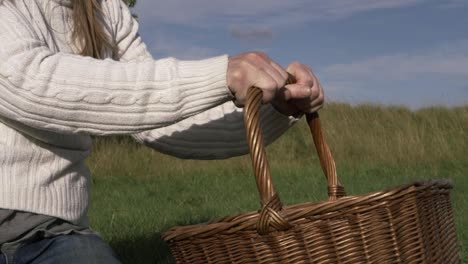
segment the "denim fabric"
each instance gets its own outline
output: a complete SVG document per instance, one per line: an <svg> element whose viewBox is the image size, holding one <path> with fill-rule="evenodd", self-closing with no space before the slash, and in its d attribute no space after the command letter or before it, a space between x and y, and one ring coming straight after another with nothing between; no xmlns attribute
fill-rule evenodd
<svg viewBox="0 0 468 264"><path fill-rule="evenodd" d="M55 237L42 239L22 246L13 252L4 252L0 257L0 264L87 264L115 264L120 263L116 255L110 247L99 236L95 235L69 234L71 235L60 235Z"/></svg>

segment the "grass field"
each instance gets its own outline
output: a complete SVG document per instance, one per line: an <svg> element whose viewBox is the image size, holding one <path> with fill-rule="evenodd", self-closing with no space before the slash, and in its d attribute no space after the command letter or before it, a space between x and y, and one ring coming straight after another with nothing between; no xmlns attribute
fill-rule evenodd
<svg viewBox="0 0 468 264"><path fill-rule="evenodd" d="M247 156L218 161L203 161L181 160L166 156L134 143L129 138L103 138L95 140L93 153L88 163L93 173L92 200L90 211L91 224L114 248L124 263L171 263L170 253L159 234L172 226L199 223L213 218L241 212L257 210L259 204L250 162ZM360 194L383 189L418 179L447 178L454 182L455 187L452 193L453 208L464 263L468 263L468 195L464 193L468 188L468 106L448 109L435 107L412 112L405 108L365 105L354 107L342 104L329 104L320 114L329 144L334 154L339 174L349 194ZM277 190L286 205L304 201L318 201L326 198L326 186L305 122L300 122L267 149Z"/></svg>

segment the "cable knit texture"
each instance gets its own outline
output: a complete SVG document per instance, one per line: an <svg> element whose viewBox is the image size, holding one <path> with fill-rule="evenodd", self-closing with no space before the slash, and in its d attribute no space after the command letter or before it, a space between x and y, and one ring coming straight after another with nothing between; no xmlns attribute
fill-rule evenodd
<svg viewBox="0 0 468 264"><path fill-rule="evenodd" d="M53 216L77 223L86 223L86 213L89 202L89 171L84 162L91 149L91 135L105 135L126 134L155 149L182 158L209 159L224 158L247 153L247 149L241 112L230 100L232 96L226 84L227 55L196 61L183 61L172 58L154 60L139 36L137 23L124 3L119 0L102 1L106 31L118 47L118 60L112 60L109 53L106 59L100 60L77 55L79 48L71 42L71 22L72 0L40 0L16 1L0 0L0 127L0 208L20 210ZM264 106L262 110L265 135L267 143L272 141L294 123L295 119L281 115L270 106Z"/></svg>

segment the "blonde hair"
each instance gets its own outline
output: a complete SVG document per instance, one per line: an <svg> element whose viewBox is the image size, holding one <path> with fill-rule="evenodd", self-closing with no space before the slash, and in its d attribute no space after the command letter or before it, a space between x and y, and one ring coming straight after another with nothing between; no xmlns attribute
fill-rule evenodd
<svg viewBox="0 0 468 264"><path fill-rule="evenodd" d="M98 59L103 59L108 52L111 52L113 58L115 58L117 51L116 46L109 38L105 31L103 17L103 13L99 0L73 0L73 10L72 14L73 26L72 38L76 45L81 48L80 55L92 57ZM8 0L13 4L15 4L15 0ZM0 0L0 5L3 4L4 0Z"/></svg>
<svg viewBox="0 0 468 264"><path fill-rule="evenodd" d="M105 31L103 17L103 12L99 0L73 0L73 13L72 17L74 26L72 36L73 40L81 49L80 54L84 56L90 56L99 59L103 59L107 51L112 52L112 57L114 57L116 53L116 48L109 38Z"/></svg>

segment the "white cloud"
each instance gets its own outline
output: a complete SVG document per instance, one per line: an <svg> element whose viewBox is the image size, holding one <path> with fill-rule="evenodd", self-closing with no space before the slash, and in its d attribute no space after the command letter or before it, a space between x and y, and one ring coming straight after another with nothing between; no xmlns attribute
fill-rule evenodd
<svg viewBox="0 0 468 264"><path fill-rule="evenodd" d="M417 4L428 0L338 0L248 0L199 0L195 1L191 0L180 0L162 1L140 0L135 9L140 18L147 20L195 26L211 26L218 25L252 23L263 25L289 26L308 21L320 19L338 19L350 16L357 13L380 9L405 7Z"/></svg>
<svg viewBox="0 0 468 264"><path fill-rule="evenodd" d="M165 32L157 31L151 33L154 41L149 47L150 52L157 57L166 57L170 56L185 60L194 60L201 59L214 56L220 54L220 52L212 48L199 46L195 44L193 40L186 36L183 40L180 36L176 36L172 34Z"/></svg>
<svg viewBox="0 0 468 264"><path fill-rule="evenodd" d="M273 32L272 28L267 27L249 26L231 26L230 30L230 35L235 38L238 39L251 42L253 41L270 40L273 38Z"/></svg>
<svg viewBox="0 0 468 264"><path fill-rule="evenodd" d="M358 60L352 62L330 65L319 70L318 74L328 93L329 97L335 100L356 102L369 101L385 103L395 103L409 105L413 107L419 107L430 104L463 104L468 103L468 88L466 84L468 80L468 40L461 40L431 49L410 53L404 53L392 54Z"/></svg>
<svg viewBox="0 0 468 264"><path fill-rule="evenodd" d="M355 61L350 63L336 64L329 66L322 70L322 74L329 76L339 76L340 79L345 78L364 79L368 80L372 79L403 80L414 78L415 75L426 74L439 74L462 77L468 79L468 40L464 40L456 43L452 43L432 49L415 53L403 53L386 55Z"/></svg>

